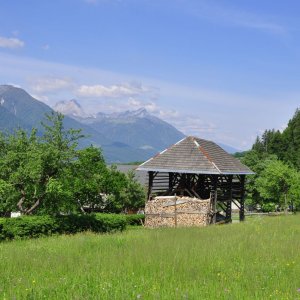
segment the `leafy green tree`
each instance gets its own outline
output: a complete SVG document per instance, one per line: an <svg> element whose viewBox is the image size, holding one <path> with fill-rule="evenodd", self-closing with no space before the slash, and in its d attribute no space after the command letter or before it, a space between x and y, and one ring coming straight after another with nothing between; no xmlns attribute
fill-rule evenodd
<svg viewBox="0 0 300 300"><path fill-rule="evenodd" d="M105 193L104 195L106 177L109 177L109 171L106 166L103 156L100 149L90 146L90 147L77 151L76 158L65 172L64 183L66 190L70 191L70 196L73 200L73 207L79 207L82 212L99 210L105 206Z"/></svg>
<svg viewBox="0 0 300 300"><path fill-rule="evenodd" d="M125 212L138 210L140 208L144 207L145 203L146 195L144 187L136 180L135 175L133 171L129 171L127 174L127 180L126 185L123 189L121 194L124 200L123 201L123 211Z"/></svg>
<svg viewBox="0 0 300 300"><path fill-rule="evenodd" d="M96 210L106 212L125 212L130 209L135 209L141 207L145 198L143 189L135 179L133 174L126 175L118 171L116 167L107 168L101 150L92 146L84 149L77 149L77 140L82 137L79 130L65 130L63 124L63 115L54 113L46 116L46 121L42 123L45 132L39 136L34 128L30 134L21 129L10 135L0 134L0 215L8 215L10 211L19 210L23 214L56 214L61 212L90 211Z"/></svg>
<svg viewBox="0 0 300 300"><path fill-rule="evenodd" d="M289 122L287 127L283 132L282 136L283 142L285 146L284 150L282 154L282 159L287 162L290 162L293 166L299 170L300 170L300 110L298 109L297 109L293 117Z"/></svg>
<svg viewBox="0 0 300 300"><path fill-rule="evenodd" d="M0 216L9 216L10 211L14 210L13 209L13 207L12 203L9 198L11 198L7 195L10 195L15 192L14 191L13 186L5 181L1 179L0 180Z"/></svg>
<svg viewBox="0 0 300 300"><path fill-rule="evenodd" d="M247 152L241 160L244 164L248 166L256 174L247 176L246 187L247 194L246 203L249 207L255 208L258 204L262 206L264 199L261 195L259 190L257 188L256 181L261 175L266 166L270 161L277 160L277 157L274 155L269 155L266 153L260 153L254 150L252 150Z"/></svg>
<svg viewBox="0 0 300 300"><path fill-rule="evenodd" d="M297 183L297 178L299 179L299 173L294 169L290 167L286 164L279 160L270 160L265 166L264 170L260 174L255 183L256 188L259 192L265 203L268 202L272 202L278 205L287 209L287 206L290 201L289 196L297 197L299 194L299 181Z"/></svg>
<svg viewBox="0 0 300 300"><path fill-rule="evenodd" d="M122 212L125 213L132 210L134 211L144 206L146 196L145 195L144 187L136 180L133 172L129 172L126 174L122 173L117 170L116 166L113 165L109 170L109 173L105 180L103 193L106 195L106 201L104 202L103 211L108 212L113 212L118 213Z"/></svg>
<svg viewBox="0 0 300 300"><path fill-rule="evenodd" d="M60 205L63 200L62 197L56 197L62 189L61 183L58 183L64 167L70 165L74 158L77 141L81 136L79 131L69 130L64 130L63 123L63 115L54 113L50 115L46 116L48 122L43 124L45 129L43 137L38 137L35 129L28 135L24 130L20 129L10 136L6 136L2 135L1 142L0 178L15 189L9 198L11 205L14 209L18 209L24 214L31 214L38 210L43 210L49 213L57 212Z"/></svg>

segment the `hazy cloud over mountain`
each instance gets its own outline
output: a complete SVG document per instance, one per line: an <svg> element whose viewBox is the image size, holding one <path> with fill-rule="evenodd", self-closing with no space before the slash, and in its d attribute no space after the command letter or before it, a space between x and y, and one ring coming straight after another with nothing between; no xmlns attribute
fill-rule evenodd
<svg viewBox="0 0 300 300"><path fill-rule="evenodd" d="M17 38L9 38L1 36L0 37L0 48L9 48L11 49L20 48L24 47L25 43L19 39Z"/></svg>

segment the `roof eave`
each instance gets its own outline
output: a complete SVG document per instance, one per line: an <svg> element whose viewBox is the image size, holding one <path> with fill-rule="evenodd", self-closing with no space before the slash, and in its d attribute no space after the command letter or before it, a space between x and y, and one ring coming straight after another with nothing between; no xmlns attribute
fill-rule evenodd
<svg viewBox="0 0 300 300"><path fill-rule="evenodd" d="M254 175L255 173L251 171L247 171L241 172L243 171L235 172L225 172L219 171L221 172L216 171L206 170L188 170L180 169L176 169L152 168L149 167L147 168L142 167L139 167L135 170L140 171L145 171L150 172L148 171L157 172L176 173L195 174L202 174L221 175Z"/></svg>

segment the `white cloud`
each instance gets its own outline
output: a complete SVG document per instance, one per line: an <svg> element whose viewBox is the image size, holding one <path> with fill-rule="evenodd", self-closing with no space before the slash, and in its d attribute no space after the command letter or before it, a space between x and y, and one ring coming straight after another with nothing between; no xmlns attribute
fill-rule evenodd
<svg viewBox="0 0 300 300"><path fill-rule="evenodd" d="M78 96L96 98L94 97L105 98L114 98L131 97L140 95L146 93L150 92L150 89L141 85L142 84L117 84L108 86L100 85L102 84L99 84L95 85L82 85L78 88L77 92Z"/></svg>
<svg viewBox="0 0 300 300"><path fill-rule="evenodd" d="M144 101L131 97L130 97L127 102L126 105L126 109L129 110L136 110L141 108L145 108L148 112L156 114L160 114L161 112L160 108L155 102L151 101Z"/></svg>
<svg viewBox="0 0 300 300"><path fill-rule="evenodd" d="M38 93L53 92L61 90L71 89L74 85L73 81L69 78L60 78L50 77L47 77L43 78L31 79L31 87L34 92Z"/></svg>
<svg viewBox="0 0 300 300"><path fill-rule="evenodd" d="M13 49L20 48L24 47L25 43L19 39L17 38L13 38L1 37L0 35L0 48L8 48Z"/></svg>
<svg viewBox="0 0 300 300"><path fill-rule="evenodd" d="M232 6L228 5L221 5L211 0L200 0L202 1L196 0L198 1L190 1L188 2L178 1L180 9L191 15L209 20L217 23L221 23L226 24L231 26L235 26L254 29L273 34L282 35L287 33L287 28L275 21L273 17L258 14L236 8Z"/></svg>
<svg viewBox="0 0 300 300"><path fill-rule="evenodd" d="M216 134L217 129L218 131L218 127L215 123L211 122L208 122L198 118L196 115L186 114L182 114L177 111L171 111L170 113L166 112L161 114L160 117L174 125L174 126L187 135L194 135L196 136L208 138Z"/></svg>
<svg viewBox="0 0 300 300"><path fill-rule="evenodd" d="M49 105L49 99L48 97L43 95L31 94L32 97L36 99Z"/></svg>

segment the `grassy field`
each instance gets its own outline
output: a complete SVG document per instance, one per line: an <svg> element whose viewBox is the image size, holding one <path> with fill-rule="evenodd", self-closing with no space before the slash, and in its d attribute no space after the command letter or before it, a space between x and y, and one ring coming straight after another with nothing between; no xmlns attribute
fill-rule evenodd
<svg viewBox="0 0 300 300"><path fill-rule="evenodd" d="M111 235L79 234L74 236L58 236L33 240L7 242L0 244L0 299L300 299L300 215L295 216L257 218L250 222L221 226L212 226L200 229L192 228L163 229L157 230L138 229Z"/></svg>

